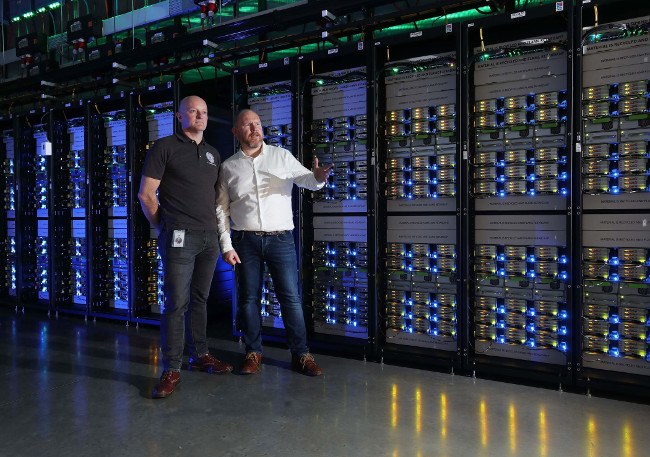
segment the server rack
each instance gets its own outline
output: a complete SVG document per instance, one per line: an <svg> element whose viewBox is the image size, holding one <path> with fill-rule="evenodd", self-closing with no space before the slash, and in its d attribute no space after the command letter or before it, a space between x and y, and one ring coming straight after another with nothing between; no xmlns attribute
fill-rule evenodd
<svg viewBox="0 0 650 457"><path fill-rule="evenodd" d="M335 170L323 189L305 197L303 207L303 245L312 247L311 252L303 251L305 269L314 272L303 282L305 301L311 305L313 324L312 344L330 345L347 352L368 354L374 352L376 320L376 277L377 268L376 249L376 154L374 138L375 125L373 100L375 76L375 52L368 41L360 41L327 48L314 54L298 57L301 69L300 102L301 136L304 154L302 163L309 168L315 156L321 164L334 163Z"/></svg>
<svg viewBox="0 0 650 457"><path fill-rule="evenodd" d="M61 153L64 136L63 124L53 109L43 107L39 109L32 109L18 116L17 122L19 165L19 202L20 220L17 226L17 249L18 301L21 306L50 311L53 297L53 276L56 254L53 249L54 241L50 230L54 222L52 182L53 176L52 155Z"/></svg>
<svg viewBox="0 0 650 457"><path fill-rule="evenodd" d="M387 220L386 224L378 224L382 273L378 277L381 293L377 300L382 358L404 361L410 359L429 365L460 369L462 364L462 333L460 324L464 315L461 281L458 262L461 257L461 193L462 183L459 171L461 103L459 62L461 34L458 26L441 24L439 28L423 30L395 37L375 40L375 45L383 57L378 74L381 95L378 99L379 146L379 220Z"/></svg>
<svg viewBox="0 0 650 457"><path fill-rule="evenodd" d="M264 62L257 65L242 67L233 70L233 100L234 114L245 108L250 108L260 116L264 133L264 140L267 144L285 148L300 160L300 153L294 133L295 119L297 68L296 62L289 58L280 61ZM265 265L260 298L262 326L262 334L268 339L276 339L284 341L285 334L279 302L276 297L270 272ZM299 277L302 277L301 260L302 243L299 211L303 192L294 186L292 196L294 231L294 239L297 252ZM236 286L233 290L233 333L240 336L238 319L237 292Z"/></svg>
<svg viewBox="0 0 650 457"><path fill-rule="evenodd" d="M56 111L61 118L62 143L53 156L53 198L54 222L51 233L55 242L54 247L56 254L53 273L54 283L53 307L56 315L60 313L82 315L87 317L90 294L90 283L91 265L88 259L90 250L88 239L89 190L87 148L87 124L89 105L85 100L68 101Z"/></svg>
<svg viewBox="0 0 650 457"><path fill-rule="evenodd" d="M571 99L573 29L566 25L572 23L573 6L564 1L553 4L466 23L464 29L466 53L467 127L463 140L469 154L465 162L470 172L465 197L468 223L464 234L467 238L466 257L469 305L468 327L473 330L468 339L469 351L468 368L473 371L526 378L563 385L572 379L572 320L574 308L570 289L574 281L569 268L572 262L571 191L572 132Z"/></svg>
<svg viewBox="0 0 650 457"><path fill-rule="evenodd" d="M92 272L90 283L90 294L89 313L93 318L102 317L127 321L129 317L129 295L131 288L129 268L129 236L131 197L128 184L130 170L126 169L130 161L127 130L127 96L123 91L106 95L101 99L90 102L87 144L89 162L88 171L90 183L90 212L88 220L90 231L90 245Z"/></svg>
<svg viewBox="0 0 650 457"><path fill-rule="evenodd" d="M131 174L129 194L129 211L131 215L131 243L129 247L131 261L130 282L133 286L129 294L131 317L136 324L143 323L157 324L164 309L164 295L163 291L164 277L162 261L158 252L157 231L151 228L143 213L137 196L146 153L157 139L174 134L176 125L174 115L178 101L178 86L171 82L165 84L148 86L146 90L133 92L129 98L129 150L130 154L129 169Z"/></svg>
<svg viewBox="0 0 650 457"><path fill-rule="evenodd" d="M18 201L17 175L19 170L17 156L15 152L14 129L14 119L11 115L0 119L0 159L2 163L2 173L0 177L0 185L3 194L2 201L2 222L0 226L0 240L2 240L2 248L0 248L0 261L3 265L0 283L0 300L6 304L16 304L17 288L17 264L16 259L17 249L16 222Z"/></svg>
<svg viewBox="0 0 650 457"><path fill-rule="evenodd" d="M577 285L574 299L582 304L576 314L576 327L583 330L575 342L577 362L576 381L580 386L626 393L624 386L634 386L638 395L649 395L650 366L650 232L646 222L650 217L650 89L649 44L650 5L629 1L593 1L588 4L583 2L576 15L576 30L580 31L575 49L579 64L576 76L575 112L577 153L581 160L573 172L582 175L580 185L574 192L580 196L576 222L578 243L575 251Z"/></svg>

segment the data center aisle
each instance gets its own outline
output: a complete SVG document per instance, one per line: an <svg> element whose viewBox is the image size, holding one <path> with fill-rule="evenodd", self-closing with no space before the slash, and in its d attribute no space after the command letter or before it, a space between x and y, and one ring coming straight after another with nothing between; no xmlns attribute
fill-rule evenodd
<svg viewBox="0 0 650 457"><path fill-rule="evenodd" d="M233 375L213 376L202 373L184 372L180 389L165 401L147 398L156 376L158 330L153 328L127 328L117 323L85 323L79 318L43 319L39 316L19 316L0 308L0 456L185 456L549 456L643 456L650 446L650 436L647 432L650 406L408 368L318 355L326 375L313 379L290 372L286 350L267 348L262 374L248 377ZM241 348L232 340L210 339L213 352L229 361L238 361Z"/></svg>

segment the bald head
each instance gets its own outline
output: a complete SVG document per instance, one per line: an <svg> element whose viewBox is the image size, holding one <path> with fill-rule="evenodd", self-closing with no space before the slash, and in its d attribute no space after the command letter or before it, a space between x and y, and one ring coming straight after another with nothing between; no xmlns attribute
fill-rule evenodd
<svg viewBox="0 0 650 457"><path fill-rule="evenodd" d="M206 102L200 97L195 95L191 95L186 97L185 97L180 101L179 106L179 110L184 111L182 110L186 110L188 106L197 103L202 104L207 106Z"/></svg>
<svg viewBox="0 0 650 457"><path fill-rule="evenodd" d="M176 115L181 125L183 132L198 143L203 140L203 132L207 126L208 116L207 103L200 97L192 95L184 98L180 101L179 110Z"/></svg>
<svg viewBox="0 0 650 457"><path fill-rule="evenodd" d="M239 142L242 149L245 153L255 152L261 149L264 137L260 118L257 113L249 109L241 110L236 117L232 132Z"/></svg>

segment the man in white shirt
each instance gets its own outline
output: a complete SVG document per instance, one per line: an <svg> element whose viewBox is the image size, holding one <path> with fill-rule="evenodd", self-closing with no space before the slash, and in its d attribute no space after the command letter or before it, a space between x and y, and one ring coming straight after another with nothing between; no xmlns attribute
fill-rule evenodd
<svg viewBox="0 0 650 457"><path fill-rule="evenodd" d="M306 346L306 331L298 282L297 262L293 234L293 221L291 197L293 184L312 190L317 190L323 187L332 168L331 164L320 168L315 158L313 171L307 170L288 150L264 144L262 125L259 117L253 110L243 110L238 114L232 131L240 145L239 151L222 163L217 192L217 217L220 242L224 261L237 267L238 289L238 303L242 321L246 353L241 374L252 374L258 372L261 367L262 354L261 333L261 289L264 262L268 266L279 303L292 357L292 369L308 376L317 376L323 373Z"/></svg>

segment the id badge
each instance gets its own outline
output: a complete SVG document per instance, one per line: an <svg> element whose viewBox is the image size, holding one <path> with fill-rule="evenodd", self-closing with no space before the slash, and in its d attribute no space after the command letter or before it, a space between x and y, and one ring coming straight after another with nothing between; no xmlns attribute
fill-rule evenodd
<svg viewBox="0 0 650 457"><path fill-rule="evenodd" d="M184 247L185 231L186 230L174 230L173 232L172 243L172 247Z"/></svg>

